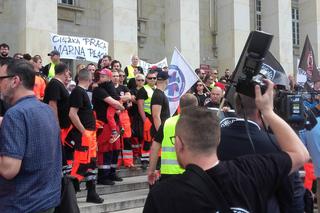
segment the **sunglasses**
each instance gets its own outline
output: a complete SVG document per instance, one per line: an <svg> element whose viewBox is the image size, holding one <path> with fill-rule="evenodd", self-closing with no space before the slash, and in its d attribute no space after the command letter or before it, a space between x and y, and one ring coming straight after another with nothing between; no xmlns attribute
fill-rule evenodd
<svg viewBox="0 0 320 213"><path fill-rule="evenodd" d="M136 81L141 82L139 81L143 82L145 80L143 79L136 79Z"/></svg>
<svg viewBox="0 0 320 213"><path fill-rule="evenodd" d="M149 77L146 79L151 80L156 80L158 78L154 77Z"/></svg>
<svg viewBox="0 0 320 213"><path fill-rule="evenodd" d="M14 75L9 75L5 76L0 76L0 79L2 79L14 77Z"/></svg>

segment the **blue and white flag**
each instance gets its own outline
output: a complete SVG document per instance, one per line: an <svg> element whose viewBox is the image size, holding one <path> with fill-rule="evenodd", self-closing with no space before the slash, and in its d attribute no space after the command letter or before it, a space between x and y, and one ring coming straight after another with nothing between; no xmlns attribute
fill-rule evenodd
<svg viewBox="0 0 320 213"><path fill-rule="evenodd" d="M170 108L170 115L172 116L175 112L177 109L179 105L180 97L186 93L195 83L198 79L199 79L197 75L178 50L175 48L172 58L171 63L169 66L169 82L167 87L165 91L165 93L168 99Z"/></svg>

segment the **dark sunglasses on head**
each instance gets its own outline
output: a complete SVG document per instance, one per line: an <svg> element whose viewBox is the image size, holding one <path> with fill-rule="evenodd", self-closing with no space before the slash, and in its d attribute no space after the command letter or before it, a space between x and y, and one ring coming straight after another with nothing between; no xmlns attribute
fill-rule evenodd
<svg viewBox="0 0 320 213"><path fill-rule="evenodd" d="M152 80L156 80L158 78L154 77L149 77L146 79Z"/></svg>

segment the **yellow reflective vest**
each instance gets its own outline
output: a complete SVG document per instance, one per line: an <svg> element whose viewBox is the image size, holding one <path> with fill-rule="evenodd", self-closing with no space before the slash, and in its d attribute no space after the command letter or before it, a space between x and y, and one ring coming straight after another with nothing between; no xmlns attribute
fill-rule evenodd
<svg viewBox="0 0 320 213"><path fill-rule="evenodd" d="M170 139L170 137L175 136L175 130L176 124L179 118L179 114L166 120L164 125L163 132L162 150L161 153L161 164L160 173L162 174L166 174L170 175L179 174L183 173L185 171L179 165L177 161L177 158L175 150L174 145Z"/></svg>
<svg viewBox="0 0 320 213"><path fill-rule="evenodd" d="M128 65L127 67L128 73L127 79L129 80L130 79L135 77L134 73L134 69L132 65Z"/></svg>
<svg viewBox="0 0 320 213"><path fill-rule="evenodd" d="M55 64L51 62L50 67L48 73L48 78L51 79L55 76L55 67L56 65Z"/></svg>
<svg viewBox="0 0 320 213"><path fill-rule="evenodd" d="M144 100L144 112L149 114L150 116L151 114L151 100L154 90L147 84L143 86L147 93L148 97L148 99Z"/></svg>

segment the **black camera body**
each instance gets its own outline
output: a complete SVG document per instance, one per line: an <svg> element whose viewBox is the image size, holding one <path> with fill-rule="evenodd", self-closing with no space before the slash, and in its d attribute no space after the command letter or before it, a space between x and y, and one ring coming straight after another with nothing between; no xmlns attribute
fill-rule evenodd
<svg viewBox="0 0 320 213"><path fill-rule="evenodd" d="M313 128L317 123L317 121L313 113L308 109L304 106L305 95L303 93L295 92L281 91L281 90L277 92L274 102L275 108L276 113L286 121L293 129L297 130L301 130L305 128L309 130Z"/></svg>
<svg viewBox="0 0 320 213"><path fill-rule="evenodd" d="M236 91L241 94L255 98L255 86L258 85L260 86L262 94L266 91L267 86L265 85L263 81L266 77L260 73L261 67L264 61L264 57L265 57L271 44L273 36L267 33L259 31L254 31L250 33L250 34L246 42L246 44L236 67L232 80L234 82L236 82Z"/></svg>

